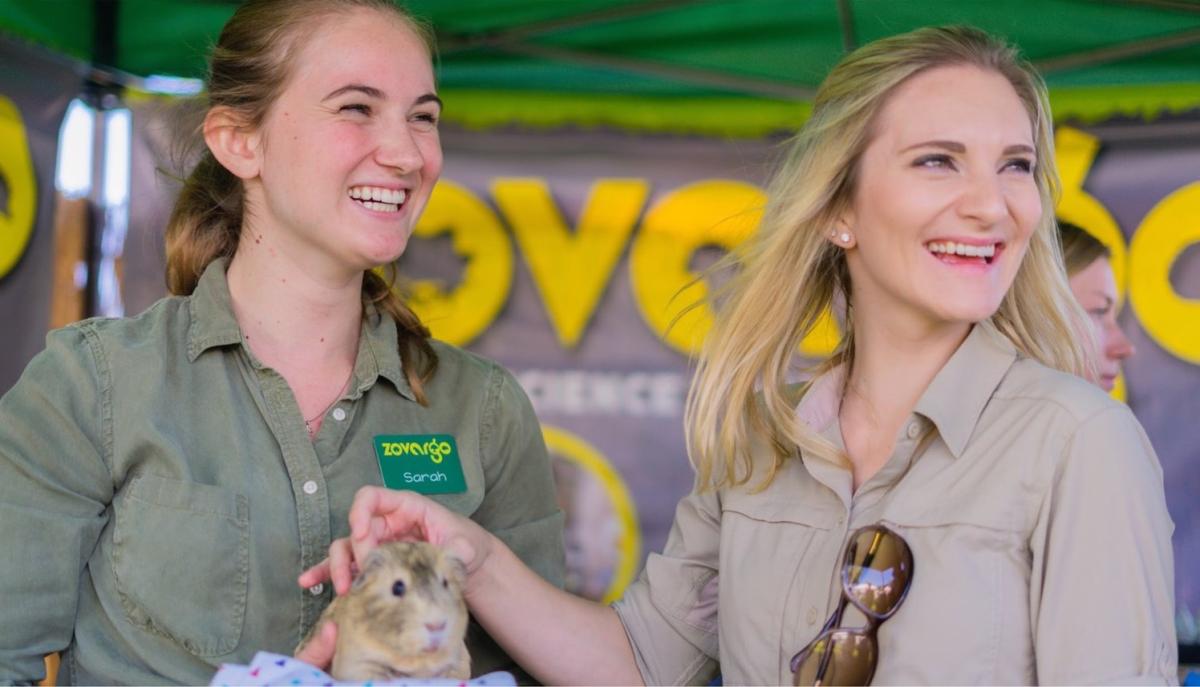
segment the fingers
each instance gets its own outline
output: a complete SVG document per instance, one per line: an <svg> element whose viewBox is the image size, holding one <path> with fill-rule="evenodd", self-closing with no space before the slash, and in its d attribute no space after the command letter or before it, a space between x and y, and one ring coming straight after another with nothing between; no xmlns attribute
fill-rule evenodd
<svg viewBox="0 0 1200 687"><path fill-rule="evenodd" d="M320 629L310 637L309 641L296 652L295 658L321 669L328 671L335 652L337 631L335 623L327 620Z"/></svg>
<svg viewBox="0 0 1200 687"><path fill-rule="evenodd" d="M330 559L328 557L316 565L302 572L297 581L301 587L307 588L326 581L330 579Z"/></svg>
<svg viewBox="0 0 1200 687"><path fill-rule="evenodd" d="M329 550L328 564L330 572L329 576L333 583L336 594L343 595L349 590L356 572L355 561L360 559L352 548L351 543L346 537L334 541Z"/></svg>
<svg viewBox="0 0 1200 687"><path fill-rule="evenodd" d="M473 570L473 565L478 553L475 546L465 537L456 535L451 537L444 543L443 547L448 556L458 561L463 567L464 572Z"/></svg>
<svg viewBox="0 0 1200 687"><path fill-rule="evenodd" d="M380 487L368 486L360 489L356 494L349 511L349 521L351 529L351 538L357 542L369 540L374 537L376 543L381 540L392 540L403 537L427 538L424 529L426 513L432 502L412 492L396 491Z"/></svg>

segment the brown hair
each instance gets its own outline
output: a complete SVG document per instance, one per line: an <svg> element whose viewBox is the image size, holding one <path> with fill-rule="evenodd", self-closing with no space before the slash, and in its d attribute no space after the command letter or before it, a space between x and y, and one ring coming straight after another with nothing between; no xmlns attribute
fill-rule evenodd
<svg viewBox="0 0 1200 687"><path fill-rule="evenodd" d="M433 34L429 27L389 0L250 0L241 5L225 25L210 55L206 83L208 109L221 106L234 110L249 127L259 127L287 81L298 39L314 21L360 8L391 14L413 30L433 54ZM166 278L169 291L177 295L192 294L204 269L215 259L232 257L236 251L246 210L242 181L222 166L205 147L201 158L184 181L166 228ZM422 385L431 379L437 367L438 357L429 342L430 332L394 291L395 269L365 271L362 289L363 304L392 317L396 324L404 372L418 402L427 404Z"/></svg>
<svg viewBox="0 0 1200 687"><path fill-rule="evenodd" d="M1111 258L1111 252L1104 244L1078 225L1066 221L1058 220L1058 226L1059 236L1062 248L1063 257L1068 277L1072 276L1089 266L1099 258Z"/></svg>

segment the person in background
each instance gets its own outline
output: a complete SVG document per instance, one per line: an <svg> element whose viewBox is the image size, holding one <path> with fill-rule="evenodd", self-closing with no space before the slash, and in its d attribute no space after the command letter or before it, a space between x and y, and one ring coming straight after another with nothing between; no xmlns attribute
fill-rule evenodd
<svg viewBox="0 0 1200 687"><path fill-rule="evenodd" d="M384 267L400 257L443 167L429 30L388 0L251 0L238 7L212 50L203 128L204 153L182 188L166 230L168 284L172 295L134 318L89 320L55 331L0 406L0 682L41 680L44 654L62 651L61 684L206 684L221 663L248 663L259 650L290 654L333 597L327 585L294 586L297 575L323 558L332 541L348 534L347 513L355 492L364 484L408 485L493 534L549 585L562 584L562 524L545 446L532 407L512 376L496 364L436 340L397 296ZM475 672L517 668L476 625L467 635ZM398 446L409 469L392 473Z"/></svg>
<svg viewBox="0 0 1200 687"><path fill-rule="evenodd" d="M539 679L552 684L706 684L719 672L726 684L955 684L1169 683L1177 680L1171 535L1160 464L1144 432L1130 410L1078 376L1088 364L1077 335L1089 326L1066 283L1053 214L1057 177L1045 85L1013 48L973 28L926 28L868 43L842 59L818 89L812 111L772 183L761 225L747 249L730 256L740 269L722 298L689 395L686 423L696 486L679 504L665 550L650 556L640 577L612 607L586 601L543 583L500 539L419 494L371 487L360 490L350 511L352 536L334 542L328 560L300 577L302 586L331 578L339 592L349 586L353 564L381 540L418 537L450 549L468 563L467 604L493 636ZM799 385L791 384L799 344L833 306L845 332L834 354ZM321 662L330 649L318 641L301 656Z"/></svg>
<svg viewBox="0 0 1200 687"><path fill-rule="evenodd" d="M1088 315L1095 331L1097 348L1095 373L1088 377L1107 391L1112 392L1120 375L1122 362L1136 351L1134 347L1122 331L1117 321L1119 295L1115 280L1109 248L1077 225L1059 220L1058 225L1064 260L1072 293Z"/></svg>

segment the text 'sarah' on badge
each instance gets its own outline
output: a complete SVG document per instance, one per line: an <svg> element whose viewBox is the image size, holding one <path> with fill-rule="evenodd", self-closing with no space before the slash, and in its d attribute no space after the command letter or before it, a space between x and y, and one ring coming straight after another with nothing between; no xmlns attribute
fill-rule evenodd
<svg viewBox="0 0 1200 687"><path fill-rule="evenodd" d="M460 493L466 490L465 480L458 450L453 436L445 434L424 434L420 435L378 435L373 439L383 481L387 488L409 490L424 494Z"/></svg>

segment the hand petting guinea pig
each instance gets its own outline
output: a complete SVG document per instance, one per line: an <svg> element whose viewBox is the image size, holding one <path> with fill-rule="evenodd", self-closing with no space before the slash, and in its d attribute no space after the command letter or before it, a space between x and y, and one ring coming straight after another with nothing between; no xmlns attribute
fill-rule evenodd
<svg viewBox="0 0 1200 687"><path fill-rule="evenodd" d="M464 571L461 563L433 545L423 542L394 542L382 545L368 554L348 592L331 603L297 649L302 649L325 622L331 619L337 626L336 647L331 669L331 676L340 681L380 681L404 677L469 679L469 655L464 642L467 625L467 608L462 596Z"/></svg>

